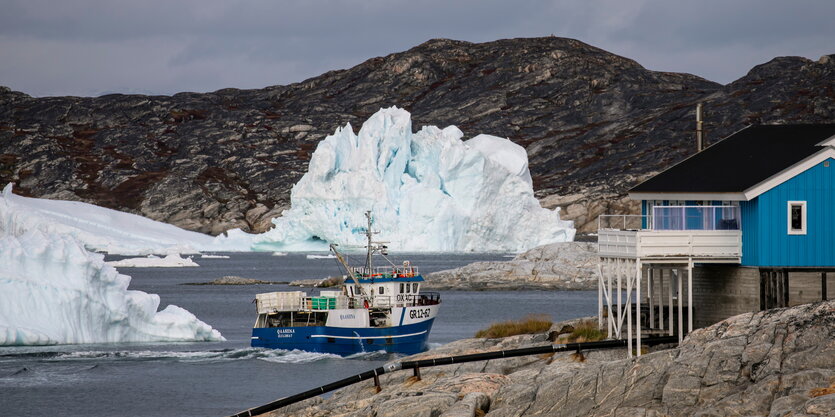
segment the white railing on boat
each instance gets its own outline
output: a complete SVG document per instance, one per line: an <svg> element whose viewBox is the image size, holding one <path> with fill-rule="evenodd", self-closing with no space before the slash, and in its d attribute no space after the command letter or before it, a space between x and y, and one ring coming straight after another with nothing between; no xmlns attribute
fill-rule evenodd
<svg viewBox="0 0 835 417"><path fill-rule="evenodd" d="M296 291L292 292L279 292L256 294L256 309L259 314L267 314L276 312L299 311L323 311L335 309L353 309L366 307L365 299L361 297L350 297L343 295L333 295L309 297L305 292ZM405 307L422 305L437 304L439 297L437 293L428 293L424 294L403 294L392 296L381 296L377 295L372 297L370 307L377 308L384 308ZM338 291L331 291L331 293L338 293Z"/></svg>

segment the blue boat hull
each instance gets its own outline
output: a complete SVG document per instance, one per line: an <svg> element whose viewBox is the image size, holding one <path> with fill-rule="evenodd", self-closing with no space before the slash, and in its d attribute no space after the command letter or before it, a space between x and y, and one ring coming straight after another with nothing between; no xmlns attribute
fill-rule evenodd
<svg viewBox="0 0 835 417"><path fill-rule="evenodd" d="M434 318L422 322L408 325L378 328L346 328L323 326L253 328L251 346L256 347L291 350L295 349L313 352L334 354L345 356L363 352L382 351L411 355L427 350L428 337Z"/></svg>

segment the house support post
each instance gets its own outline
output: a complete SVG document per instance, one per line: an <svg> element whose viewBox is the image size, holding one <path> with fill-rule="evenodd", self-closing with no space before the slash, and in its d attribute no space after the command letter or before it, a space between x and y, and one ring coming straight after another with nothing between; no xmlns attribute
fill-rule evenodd
<svg viewBox="0 0 835 417"><path fill-rule="evenodd" d="M598 310L597 308L598 316L598 327L599 329L603 327L603 285L603 273L602 262L604 261L600 258L598 266Z"/></svg>
<svg viewBox="0 0 835 417"><path fill-rule="evenodd" d="M622 284L621 280L622 272L622 265L623 261L619 259L615 262L617 262L617 271L616 275L617 289L617 298L618 302L617 309L618 310L617 319L618 324L615 330L617 339L621 339L622 319L623 315L622 292Z"/></svg>
<svg viewBox="0 0 835 417"><path fill-rule="evenodd" d="M625 309L626 315L628 357L632 357L632 350L633 346L632 339L632 302L631 304L632 296L632 284L633 279L627 274L625 277L627 281L626 302L627 304ZM628 262L626 261L624 263L628 265L624 269L625 273L629 273ZM619 324L623 325L622 320Z"/></svg>
<svg viewBox="0 0 835 417"><path fill-rule="evenodd" d="M765 285L766 281L765 276L765 272L761 269L759 270L760 276L760 311L765 310L765 302L766 294Z"/></svg>
<svg viewBox="0 0 835 417"><path fill-rule="evenodd" d="M683 282L679 269L675 269L678 293L678 301L677 305L678 309L678 318L677 322L678 326L678 338L680 343L683 339Z"/></svg>
<svg viewBox="0 0 835 417"><path fill-rule="evenodd" d="M790 285L789 272L786 268L782 270L783 286L783 299L784 303L783 303L782 307L790 307L789 298L789 289Z"/></svg>
<svg viewBox="0 0 835 417"><path fill-rule="evenodd" d="M612 305L613 298L612 289L612 265L611 260L607 259L608 272L607 273L607 301L608 323L608 334L610 338L613 336L614 328L614 321Z"/></svg>
<svg viewBox="0 0 835 417"><path fill-rule="evenodd" d="M693 281L693 268L694 266L692 258L688 261L688 276L687 299L688 326L687 331L689 335L693 330L693 299L692 295Z"/></svg>
<svg viewBox="0 0 835 417"><path fill-rule="evenodd" d="M774 295L774 304L772 304L771 308L777 307L781 307L783 303L783 289L779 287L783 280L780 278L780 272L775 269L771 271L771 281L773 284L771 288Z"/></svg>
<svg viewBox="0 0 835 417"><path fill-rule="evenodd" d="M636 260L636 279L637 281L635 286L636 290L636 307L635 311L636 321L636 346L637 356L641 356L641 329L642 325L641 314L641 293L643 269L640 258Z"/></svg>
<svg viewBox="0 0 835 417"><path fill-rule="evenodd" d="M658 304L658 326L663 333L664 329L664 312L663 308L664 286L664 270L661 268L659 268L659 281Z"/></svg>
<svg viewBox="0 0 835 417"><path fill-rule="evenodd" d="M654 314L653 291L653 284L654 286L653 277L653 268L648 264L647 295L647 302L649 309L649 327L651 328L655 326Z"/></svg>
<svg viewBox="0 0 835 417"><path fill-rule="evenodd" d="M821 297L822 301L826 301L828 296L827 291L827 276L826 272L822 272L821 275Z"/></svg>
<svg viewBox="0 0 835 417"><path fill-rule="evenodd" d="M668 316L668 335L673 337L674 327L674 307L673 296L674 276L673 271L671 268L669 271L669 293Z"/></svg>

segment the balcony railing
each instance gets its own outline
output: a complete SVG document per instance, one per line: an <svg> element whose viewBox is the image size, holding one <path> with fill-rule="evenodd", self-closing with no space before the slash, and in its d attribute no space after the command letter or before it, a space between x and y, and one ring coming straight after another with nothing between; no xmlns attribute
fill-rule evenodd
<svg viewBox="0 0 835 417"><path fill-rule="evenodd" d="M740 210L738 206L655 206L652 211L652 215L599 215L599 229L604 230L740 230Z"/></svg>
<svg viewBox="0 0 835 417"><path fill-rule="evenodd" d="M653 206L652 216L634 215L600 215L599 220L598 252L601 256L656 259L661 258L688 258L710 259L720 262L738 262L741 255L740 207L734 206Z"/></svg>
<svg viewBox="0 0 835 417"><path fill-rule="evenodd" d="M651 229L656 230L740 230L740 211L738 206L655 206L653 210L651 221Z"/></svg>

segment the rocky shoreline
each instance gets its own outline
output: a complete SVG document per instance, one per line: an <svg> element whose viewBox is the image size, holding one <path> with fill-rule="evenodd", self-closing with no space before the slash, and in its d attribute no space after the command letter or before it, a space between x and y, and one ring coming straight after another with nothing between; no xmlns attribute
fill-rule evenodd
<svg viewBox="0 0 835 417"><path fill-rule="evenodd" d="M225 276L208 282L190 283L185 283L181 285L253 285L266 284L270 285L281 284L285 284L288 282L278 281L267 281L235 276Z"/></svg>
<svg viewBox="0 0 835 417"><path fill-rule="evenodd" d="M329 399L313 398L271 413L270 417L289 416L367 416L371 417L490 416L692 416L754 415L763 416L814 416L835 415L835 300L736 316L709 327L694 331L678 347L647 352L642 357L628 359L624 349L586 352L582 357L566 353L502 359L422 369L420 381L405 370L380 377L382 389L378 394L370 382L364 382L336 391ZM501 339L465 339L407 358L411 360L547 344L547 334L515 336ZM551 329L560 329L565 323L556 323Z"/></svg>
<svg viewBox="0 0 835 417"><path fill-rule="evenodd" d="M459 268L427 274L423 288L435 290L522 290L530 289L553 290L588 290L597 288L597 250L596 243L588 242L566 242L540 246L520 254L508 261L477 262Z"/></svg>

